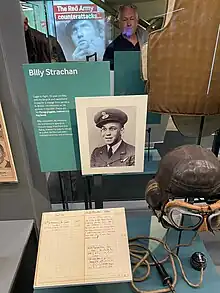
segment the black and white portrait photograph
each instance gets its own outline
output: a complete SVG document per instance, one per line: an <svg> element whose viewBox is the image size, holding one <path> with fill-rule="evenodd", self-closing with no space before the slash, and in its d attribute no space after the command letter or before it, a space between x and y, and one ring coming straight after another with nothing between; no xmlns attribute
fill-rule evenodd
<svg viewBox="0 0 220 293"><path fill-rule="evenodd" d="M91 168L96 167L110 167L135 166L135 136L136 134L135 123L131 123L136 120L136 107L129 107L107 108L107 109L98 107L98 108L95 107L87 108L87 115L89 138L90 154L91 152L90 166ZM88 122L93 120L93 124L91 126Z"/></svg>
<svg viewBox="0 0 220 293"><path fill-rule="evenodd" d="M112 96L114 97L80 98L76 98L76 107L81 159L82 171L83 174L96 174L138 172L143 171L144 157L144 151L147 109L147 96Z"/></svg>

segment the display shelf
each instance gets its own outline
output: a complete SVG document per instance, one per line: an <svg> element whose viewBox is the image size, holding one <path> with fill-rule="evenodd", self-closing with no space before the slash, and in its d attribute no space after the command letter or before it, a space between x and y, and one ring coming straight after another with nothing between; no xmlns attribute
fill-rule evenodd
<svg viewBox="0 0 220 293"><path fill-rule="evenodd" d="M34 271L36 259L37 247L37 237L35 228L33 220L20 220L18 221L0 221L0 226L0 292L9 293L15 293L20 292L31 293L33 285Z"/></svg>
<svg viewBox="0 0 220 293"><path fill-rule="evenodd" d="M199 273L191 268L189 259L193 252L198 251L203 252L207 258L208 264L207 269L204 274L204 281L200 289L193 289L186 284L178 269L178 280L176 290L176 292L188 293L193 292L202 293L206 293L211 290L215 291L215 287L220 286L220 278L212 261L199 236L194 242L192 246L180 249L179 255L183 263L186 274L192 282L198 282L199 277ZM155 217L151 217L149 212L145 211L139 212L127 212L127 224L129 237L136 237L141 235L152 236L162 239L165 237L166 230L164 229ZM34 290L34 293L75 293L73 292L82 293L86 292L91 293L129 293L133 292L129 284L122 284L111 284L88 286L75 287L53 288ZM153 268L149 279L139 285L142 290L150 290L163 288L159 279L157 271ZM178 232L173 229L168 235L168 242L171 247L175 246L177 244ZM150 242L149 245L150 249L154 252L159 259L165 255L162 249L154 243ZM194 233L190 232L183 232L181 243L189 243ZM169 262L165 266L168 272L171 272L171 268Z"/></svg>

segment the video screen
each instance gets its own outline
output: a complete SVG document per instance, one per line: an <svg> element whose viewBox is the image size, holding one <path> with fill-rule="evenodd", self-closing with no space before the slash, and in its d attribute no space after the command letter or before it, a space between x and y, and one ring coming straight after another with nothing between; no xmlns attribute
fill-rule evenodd
<svg viewBox="0 0 220 293"><path fill-rule="evenodd" d="M105 19L104 10L98 7L98 6L87 0L71 0L67 1L53 1L51 6L53 13L53 21L55 28L54 33L63 50L67 61L86 61L86 57L96 54L98 60L102 60L105 48Z"/></svg>

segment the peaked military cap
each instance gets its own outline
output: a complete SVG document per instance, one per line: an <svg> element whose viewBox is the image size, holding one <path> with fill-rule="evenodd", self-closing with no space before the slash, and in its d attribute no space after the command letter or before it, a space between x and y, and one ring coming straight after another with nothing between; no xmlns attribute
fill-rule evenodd
<svg viewBox="0 0 220 293"><path fill-rule="evenodd" d="M127 114L122 111L118 109L104 109L96 114L94 118L94 121L97 127L100 128L105 124L111 122L118 122L123 126L128 121L128 117Z"/></svg>

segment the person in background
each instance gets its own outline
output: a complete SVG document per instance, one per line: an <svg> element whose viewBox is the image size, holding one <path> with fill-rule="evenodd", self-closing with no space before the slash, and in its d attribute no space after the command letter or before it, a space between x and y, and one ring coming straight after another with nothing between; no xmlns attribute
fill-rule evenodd
<svg viewBox="0 0 220 293"><path fill-rule="evenodd" d="M25 39L29 63L49 63L51 62L50 57L50 53L48 43L48 39L47 41L46 35L30 27L28 23L28 18L23 15L24 23Z"/></svg>
<svg viewBox="0 0 220 293"><path fill-rule="evenodd" d="M106 49L103 57L103 61L110 61L110 69L114 71L114 52L117 51L140 51L140 47L138 31L138 24L139 18L136 6L132 5L122 5L119 9L119 14L118 16L121 33ZM146 35L145 38L146 40Z"/></svg>
<svg viewBox="0 0 220 293"><path fill-rule="evenodd" d="M30 63L40 63L61 62L65 62L66 60L64 54L60 45L55 37L51 36L50 35L48 39L45 34L37 30L30 27L28 23L28 18L23 14L24 27L25 37L26 46L28 57L29 64Z"/></svg>
<svg viewBox="0 0 220 293"><path fill-rule="evenodd" d="M50 35L49 38L49 45L51 56L51 62L66 62L66 59L62 49L59 43L55 37Z"/></svg>
<svg viewBox="0 0 220 293"><path fill-rule="evenodd" d="M90 56L97 52L97 59L101 61L104 51L104 28L100 21L96 20L84 20L80 19L78 20L73 20L68 23L66 27L66 34L68 38L69 38L75 49L72 54L73 60L80 61L78 60L86 61L86 56Z"/></svg>

